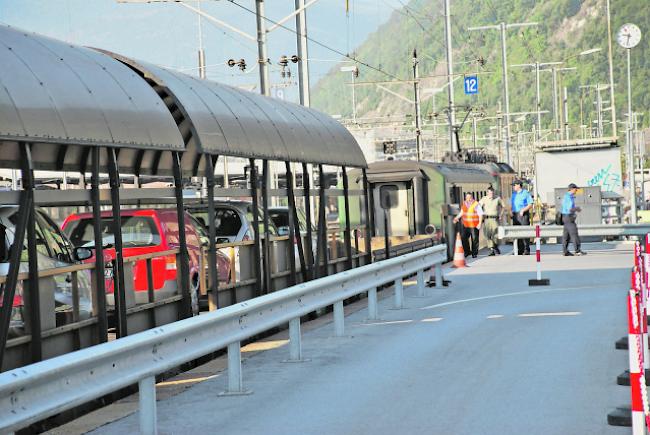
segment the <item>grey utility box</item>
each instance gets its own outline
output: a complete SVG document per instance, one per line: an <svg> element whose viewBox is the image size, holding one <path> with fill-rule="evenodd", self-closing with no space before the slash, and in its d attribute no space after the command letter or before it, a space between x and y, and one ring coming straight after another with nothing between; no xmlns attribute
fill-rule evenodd
<svg viewBox="0 0 650 435"><path fill-rule="evenodd" d="M577 225L594 225L601 224L602 216L602 198L600 185L590 187L579 187L575 197L575 205L581 208L581 212L577 213ZM562 203L564 196L567 191L567 188L556 188L554 194L555 204L556 210L561 211Z"/></svg>
<svg viewBox="0 0 650 435"><path fill-rule="evenodd" d="M581 211L577 213L577 219L576 221L578 225L597 225L602 223L602 195L600 186L592 186L590 187L579 187L575 197L575 203L576 207L580 207ZM554 192L554 199L556 210L561 212L563 198L568 188L556 188ZM592 238L581 237L581 241L601 241L602 237L590 237Z"/></svg>

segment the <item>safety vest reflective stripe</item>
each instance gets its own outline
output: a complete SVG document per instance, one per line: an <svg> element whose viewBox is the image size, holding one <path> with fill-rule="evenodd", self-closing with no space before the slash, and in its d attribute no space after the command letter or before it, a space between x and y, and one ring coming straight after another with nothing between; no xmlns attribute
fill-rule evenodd
<svg viewBox="0 0 650 435"><path fill-rule="evenodd" d="M464 226L470 228L475 228L479 225L480 221L479 214L475 211L478 205L478 201L474 201L468 208L465 202L462 205L462 209L463 213L462 220Z"/></svg>

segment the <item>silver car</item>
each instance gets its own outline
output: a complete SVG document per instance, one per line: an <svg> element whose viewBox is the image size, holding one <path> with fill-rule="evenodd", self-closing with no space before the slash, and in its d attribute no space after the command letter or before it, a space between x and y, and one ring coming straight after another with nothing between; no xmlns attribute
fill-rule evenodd
<svg viewBox="0 0 650 435"><path fill-rule="evenodd" d="M93 252L86 248L74 248L68 239L54 222L41 210L37 208L35 218L37 258L39 271L56 268L70 266L92 257ZM39 288L42 306L53 305L53 312L49 314L41 310L45 316L40 320L44 329L48 329L65 324L74 304L72 293L72 277L69 273L39 278ZM18 217L18 206L2 205L0 209L0 276L6 276L9 271L10 252L14 241L15 233L15 227ZM80 320L92 316L91 281L90 271L86 270L77 272L79 295L79 308ZM24 318L23 289L20 281L15 293L10 324L10 338L24 333ZM29 271L26 235L18 272L25 273Z"/></svg>

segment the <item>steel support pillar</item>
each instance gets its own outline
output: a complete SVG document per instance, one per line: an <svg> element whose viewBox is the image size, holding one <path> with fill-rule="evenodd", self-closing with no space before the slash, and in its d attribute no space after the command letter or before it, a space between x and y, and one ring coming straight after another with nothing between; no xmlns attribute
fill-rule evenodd
<svg viewBox="0 0 650 435"><path fill-rule="evenodd" d="M290 248L295 241L298 254L303 282L307 281L306 265L303 247L302 235L300 229L300 222L295 201L294 188L294 175L291 166L291 162L285 162L287 189L289 216L289 228ZM297 281L295 256L291 251L289 256L291 271L291 285L295 285Z"/></svg>
<svg viewBox="0 0 650 435"><path fill-rule="evenodd" d="M183 189L182 176L179 152L172 152L173 165L174 187L176 199L176 207L179 230L179 253L180 265L177 265L177 273L180 273L180 279L176 280L180 283L180 293L182 297L182 309L181 318L186 318L191 317L193 312L190 292L195 290L190 289L189 262L189 257L187 247L186 235L185 214L183 198ZM197 315L198 313L198 293L197 295Z"/></svg>
<svg viewBox="0 0 650 435"><path fill-rule="evenodd" d="M99 343L108 342L108 326L106 302L105 273L105 267L101 219L100 186L100 156L101 148L97 147L93 147L91 153L92 153L91 200L92 205L95 253L94 285L95 291L94 297L95 301L94 306L96 310L98 339Z"/></svg>
<svg viewBox="0 0 650 435"><path fill-rule="evenodd" d="M206 166L206 179L207 193L208 215L208 235L209 239L208 256L208 269L209 291L209 298L211 310L220 308L218 289L219 285L218 265L216 228L216 219L214 195L215 184L214 167L218 157L205 154Z"/></svg>
<svg viewBox="0 0 650 435"><path fill-rule="evenodd" d="M353 255L351 241L351 228L350 215L349 192L349 184L347 172L346 167L342 167L343 190L344 192L344 205L345 227L344 241L346 253L346 269L353 269Z"/></svg>
<svg viewBox="0 0 650 435"><path fill-rule="evenodd" d="M9 267L5 283L3 287L3 292L2 307L0 307L0 371L2 371L2 365L8 336L9 328L16 288L18 283L18 278L22 249L10 249ZM29 216L29 210L31 210L33 200L32 191L21 189L19 199L19 204L15 226L14 239L14 246L24 246L25 235Z"/></svg>
<svg viewBox="0 0 650 435"><path fill-rule="evenodd" d="M302 163L303 194L305 205L305 216L307 224L307 243L305 252L307 253L306 264L307 262L307 272L309 276L310 272L313 279L314 263L314 256L312 243L313 237L312 230L311 195L310 191L311 187L310 173L306 163Z"/></svg>
<svg viewBox="0 0 650 435"><path fill-rule="evenodd" d="M270 179L269 162L265 159L263 163L262 200L263 214L264 240L263 247L264 251L263 256L264 280L264 293L267 294L273 291L272 277L271 250L270 230L269 219L269 185Z"/></svg>
<svg viewBox="0 0 650 435"><path fill-rule="evenodd" d="M40 313L41 300L39 286L39 273L36 228L36 209L34 201L32 199L28 212L27 231L28 271L28 281L23 283L23 296L26 300L27 315L29 322L25 321L26 327L26 331L31 337L30 343L31 363L42 361L42 325ZM23 166L22 177L23 189L29 191L32 198L34 198L34 193L35 183L31 155L31 144L24 144L21 148L21 157ZM18 247L14 243L14 249Z"/></svg>
<svg viewBox="0 0 650 435"><path fill-rule="evenodd" d="M374 199L373 191L368 182L366 168L362 169L363 185L365 199L364 203L366 215L366 246L367 264L372 263L372 244L371 246L372 238L375 233Z"/></svg>
<svg viewBox="0 0 650 435"><path fill-rule="evenodd" d="M250 159L249 162L250 167L251 189L251 193L253 209L252 212L253 216L254 238L254 259L255 263L254 266L256 282L256 296L259 296L263 294L263 283L261 267L261 238L259 232L259 212L258 189L258 177L254 159Z"/></svg>
<svg viewBox="0 0 650 435"><path fill-rule="evenodd" d="M318 242L316 268L318 271L318 277L326 276L328 272L328 253L327 241L328 237L326 215L326 201L327 203L325 192L325 177L323 165L319 163L319 205L318 234L319 244Z"/></svg>
<svg viewBox="0 0 650 435"><path fill-rule="evenodd" d="M118 169L116 150L115 148L107 148L109 181L111 192L114 243L115 251L115 256L113 272L115 310L117 330L117 338L128 336L126 305L126 295L122 232L121 227L121 215L119 190L120 186L119 167Z"/></svg>

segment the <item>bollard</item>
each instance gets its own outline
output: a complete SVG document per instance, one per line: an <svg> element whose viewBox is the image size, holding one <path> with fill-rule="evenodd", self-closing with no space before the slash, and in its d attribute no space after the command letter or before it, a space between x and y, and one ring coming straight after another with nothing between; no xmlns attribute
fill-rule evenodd
<svg viewBox="0 0 650 435"><path fill-rule="evenodd" d="M344 314L343 301L338 301L333 304L333 311L335 332L335 336L340 337L344 336Z"/></svg>
<svg viewBox="0 0 650 435"><path fill-rule="evenodd" d="M228 382L227 391L220 393L219 396L240 395L245 395L253 393L249 390L244 390L243 386L241 364L241 346L239 341L229 344L227 348L228 364Z"/></svg>
<svg viewBox="0 0 650 435"><path fill-rule="evenodd" d="M421 269L417 271L417 293L418 297L424 297L425 295L424 271Z"/></svg>
<svg viewBox="0 0 650 435"><path fill-rule="evenodd" d="M153 435L157 434L157 422L156 401L155 376L150 376L142 379L138 382L139 390L139 417L140 433L146 435Z"/></svg>
<svg viewBox="0 0 650 435"><path fill-rule="evenodd" d="M394 297L395 305L394 309L402 309L403 307L403 281L401 277L397 279L396 279L394 283L395 291L395 299Z"/></svg>
<svg viewBox="0 0 650 435"><path fill-rule="evenodd" d="M536 279L529 279L529 286L543 286L550 285L550 279L542 279L541 274L541 231L540 226L538 223L536 226L536 236L535 240L536 246Z"/></svg>
<svg viewBox="0 0 650 435"><path fill-rule="evenodd" d="M368 320L378 320L378 311L377 292L377 288L373 288L368 291Z"/></svg>

